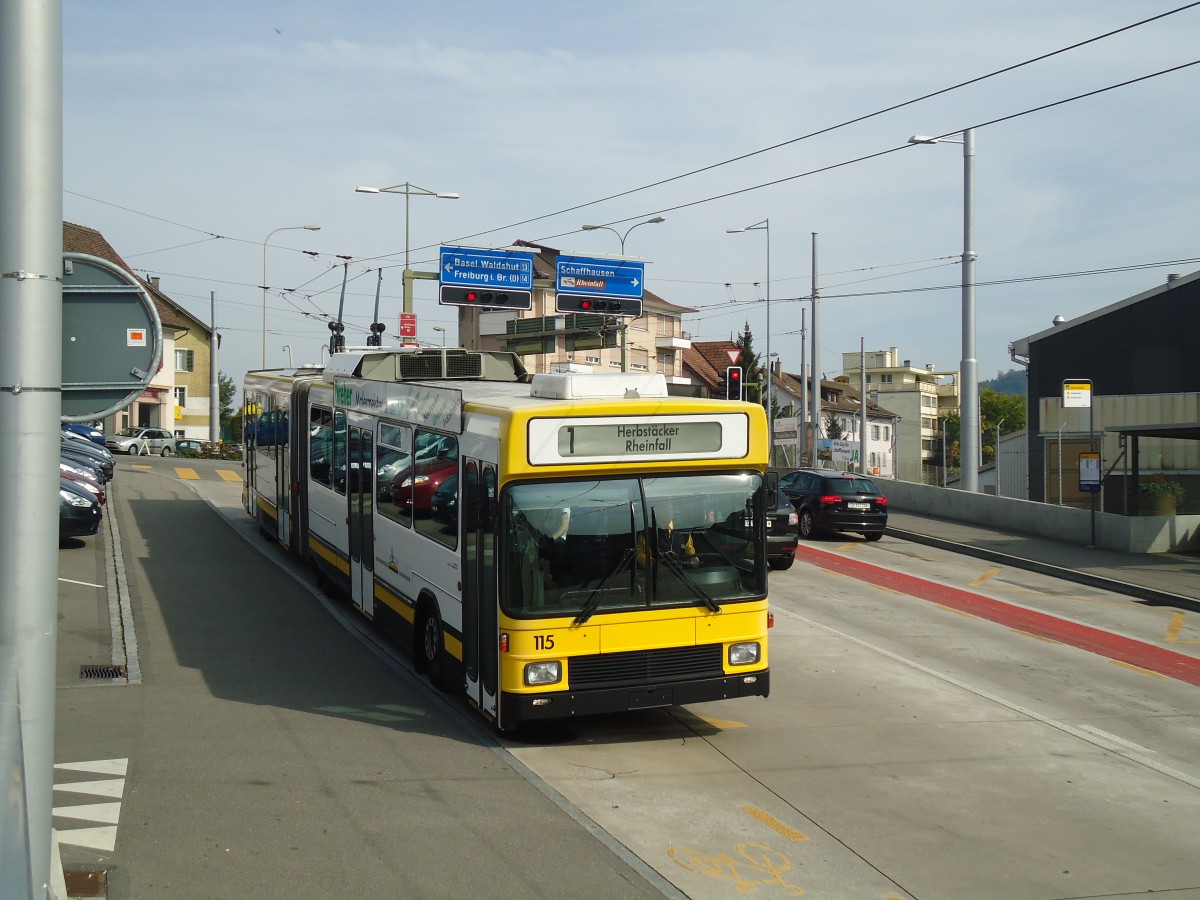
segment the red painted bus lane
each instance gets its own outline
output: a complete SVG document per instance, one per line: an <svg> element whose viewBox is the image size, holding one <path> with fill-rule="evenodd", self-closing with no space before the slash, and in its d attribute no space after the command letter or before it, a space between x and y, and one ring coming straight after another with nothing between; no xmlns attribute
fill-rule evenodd
<svg viewBox="0 0 1200 900"><path fill-rule="evenodd" d="M935 603L1031 634L1055 640L1074 647L1200 687L1200 659L1147 643L949 586L893 571L841 555L802 545L796 553L799 560L839 574Z"/></svg>

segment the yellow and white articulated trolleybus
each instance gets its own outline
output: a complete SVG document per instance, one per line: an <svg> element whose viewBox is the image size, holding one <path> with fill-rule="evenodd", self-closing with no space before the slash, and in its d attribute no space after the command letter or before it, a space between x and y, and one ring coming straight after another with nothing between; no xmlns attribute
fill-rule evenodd
<svg viewBox="0 0 1200 900"><path fill-rule="evenodd" d="M533 721L769 694L767 566L765 536L768 442L764 410L757 404L671 396L661 374L527 374L515 354L442 349L372 349L334 354L324 368L250 372L246 377L246 507L263 531L315 566L320 582L345 594L357 609L412 649L416 665L447 690L460 691L502 730Z"/></svg>

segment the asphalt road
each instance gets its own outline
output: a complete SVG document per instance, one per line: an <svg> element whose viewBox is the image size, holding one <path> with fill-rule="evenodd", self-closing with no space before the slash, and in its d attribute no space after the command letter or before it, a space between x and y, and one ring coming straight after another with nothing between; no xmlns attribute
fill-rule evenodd
<svg viewBox="0 0 1200 900"><path fill-rule="evenodd" d="M109 868L112 897L502 897L739 896L960 900L1140 897L1200 898L1200 698L1194 681L1200 648L1199 615L900 540L826 540L804 545L793 569L772 575L772 697L592 719L544 732L526 743L495 739L462 703L433 691L339 604L330 604L238 512L238 485L222 483L215 464L181 475L178 461L153 461L118 474L116 508L141 681L81 687L72 658L122 656L121 630L87 593L86 567L104 557L88 544L62 554L80 569L60 626L59 762L127 760L110 850L63 845L69 864ZM75 768L63 780L112 783L117 777ZM101 571L93 584L121 580Z"/></svg>
<svg viewBox="0 0 1200 900"><path fill-rule="evenodd" d="M57 784L85 784L85 790L56 790L55 811L76 806L74 813L56 815L65 868L106 868L110 897L131 898L554 897L660 897L664 894L623 849L603 840L535 780L524 777L465 715L383 652L376 652L328 611L307 584L263 558L279 551L234 531L173 471L180 461L121 461L107 513L118 526L139 657L140 684L80 685L76 637L111 632L100 604L66 603L61 627L66 653L60 650L62 688L58 693L56 762L77 767L60 770ZM79 593L106 582L95 570L94 538L63 552L63 575ZM114 832L113 849L82 846L71 841L103 842L105 826ZM117 803L120 810L77 809ZM86 818L107 812L114 822Z"/></svg>

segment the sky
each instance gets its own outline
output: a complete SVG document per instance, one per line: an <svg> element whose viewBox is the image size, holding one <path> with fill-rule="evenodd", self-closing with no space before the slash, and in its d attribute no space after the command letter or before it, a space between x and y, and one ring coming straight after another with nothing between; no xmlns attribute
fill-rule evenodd
<svg viewBox="0 0 1200 900"><path fill-rule="evenodd" d="M618 254L626 230L658 214L667 219L627 233L625 254L645 260L648 290L695 311L682 324L694 341L729 340L749 325L758 352L778 353L786 372L800 371L802 314L811 323L812 272L817 270L820 366L827 378L841 373L843 353L897 348L900 359L954 371L962 355L963 154L960 144L910 145L912 134L948 137L975 128L976 357L981 380L1013 368L1008 342L1048 329L1055 315L1073 318L1199 269L1200 65L1156 75L1200 58L1200 4L1067 51L1071 46L1187 5L1181 0L914 0L764 0L736 6L704 0L413 3L409 0L215 0L186 4L144 0L64 0L64 218L100 230L132 267L205 323L215 320L222 339L218 366L235 380L263 363L263 283L267 285L267 365L318 362L340 306L348 344L365 343L381 268L380 319L397 336L406 243L414 268L435 271L439 243L498 248L524 238L582 256ZM456 344L457 309L437 305L434 281L415 287L419 339ZM404 196L356 193L355 186L405 184L461 198L410 197L407 236ZM731 234L726 230L765 222L770 228Z"/></svg>

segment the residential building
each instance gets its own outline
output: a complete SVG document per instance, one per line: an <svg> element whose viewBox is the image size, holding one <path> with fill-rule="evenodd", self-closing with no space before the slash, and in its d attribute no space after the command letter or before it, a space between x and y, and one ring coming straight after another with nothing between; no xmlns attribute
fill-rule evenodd
<svg viewBox="0 0 1200 900"><path fill-rule="evenodd" d="M535 373L556 371L643 372L664 374L669 385L686 385L691 382L684 373L683 355L691 346L690 336L682 330L682 314L696 311L692 308L673 304L646 290L643 300L643 316L633 319L591 314L562 314L555 311L555 270L558 249L519 240L513 245L534 250L535 269L531 310L489 310L460 306L458 326L461 346L469 350L507 350L520 354L527 369Z"/></svg>
<svg viewBox="0 0 1200 900"><path fill-rule="evenodd" d="M682 353L683 374L694 384L700 386L704 395L715 398L722 398L726 397L725 374L728 368L741 362L740 357L741 350L734 340L690 342L690 347ZM738 363L733 362L734 357L738 359Z"/></svg>
<svg viewBox="0 0 1200 900"><path fill-rule="evenodd" d="M959 416L958 370L937 370L931 362L923 368L913 366L911 360L899 358L898 348L892 347L886 350L842 353L842 369L851 384L858 384L862 370L866 369L866 387L868 396L896 415L896 479L915 482L940 483L943 478L939 463L946 416Z"/></svg>
<svg viewBox="0 0 1200 900"><path fill-rule="evenodd" d="M158 314L162 327L162 364L139 396L125 409L111 415L104 423L104 431L109 432L126 427L160 427L171 431L177 437L210 438L210 402L212 333L208 326L177 304L161 290L158 278L143 279L135 273L98 230L69 222L63 222L63 252L83 253L103 259L128 271L146 290Z"/></svg>
<svg viewBox="0 0 1200 900"><path fill-rule="evenodd" d="M835 454L829 444L831 431L842 436L840 440L856 445L866 463L865 473L883 478L895 479L899 453L896 442L899 418L894 412L879 405L871 395L867 397L865 446L862 434L861 394L857 386L843 376L833 380L821 380L821 418L815 466L858 469ZM810 414L807 391L802 392L802 376L778 371L772 381L773 401L782 416L776 420L776 444L783 446L789 465L814 465L807 424ZM788 446L786 437L794 433L794 445Z"/></svg>

